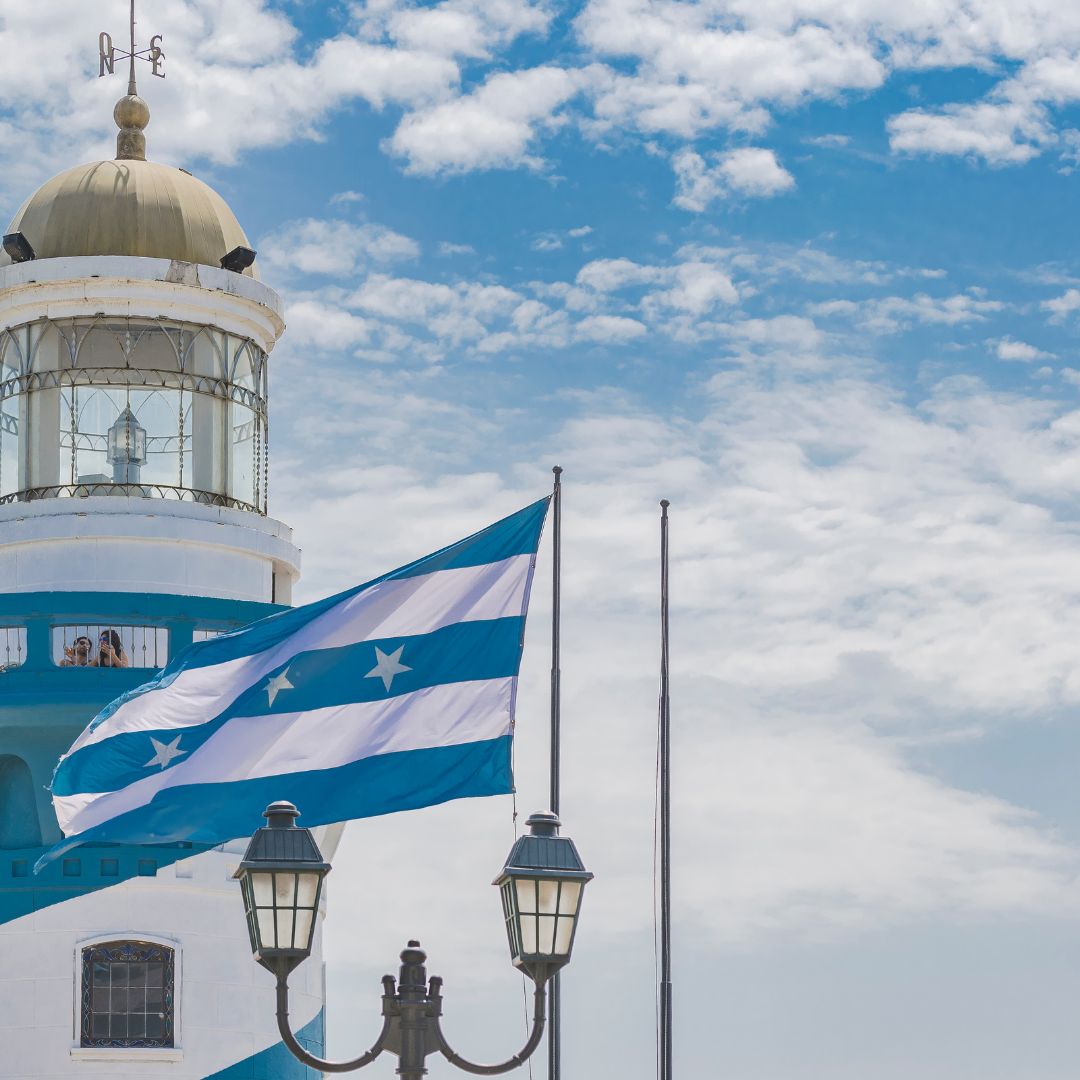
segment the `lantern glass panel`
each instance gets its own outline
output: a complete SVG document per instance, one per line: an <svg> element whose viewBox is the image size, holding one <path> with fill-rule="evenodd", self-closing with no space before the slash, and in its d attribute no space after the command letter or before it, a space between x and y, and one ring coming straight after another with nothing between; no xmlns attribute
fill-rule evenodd
<svg viewBox="0 0 1080 1080"><path fill-rule="evenodd" d="M539 880L538 885L539 904L538 909L541 914L555 914L557 910L558 895L560 882L556 880Z"/></svg>
<svg viewBox="0 0 1080 1080"><path fill-rule="evenodd" d="M320 879L318 874L312 873L302 873L298 875L297 903L298 907L314 907L316 901Z"/></svg>
<svg viewBox="0 0 1080 1080"><path fill-rule="evenodd" d="M533 914L537 912L537 889L535 880L531 879L520 878L516 880L516 885L519 911L523 914Z"/></svg>
<svg viewBox="0 0 1080 1080"><path fill-rule="evenodd" d="M275 934L274 912L272 908L258 908L257 913L257 919L260 947L266 949L276 947Z"/></svg>
<svg viewBox="0 0 1080 1080"><path fill-rule="evenodd" d="M521 944L522 953L527 954L532 954L537 952L537 929L535 916L525 916L523 915L520 920L521 934L522 939Z"/></svg>
<svg viewBox="0 0 1080 1080"><path fill-rule="evenodd" d="M559 914L565 916L575 916L582 887L581 882L574 882L562 881L558 904Z"/></svg>
<svg viewBox="0 0 1080 1080"><path fill-rule="evenodd" d="M257 907L269 906L273 905L273 874L265 872L250 872L254 902Z"/></svg>
<svg viewBox="0 0 1080 1080"><path fill-rule="evenodd" d="M295 901L298 874L277 872L275 876L275 889L274 904L279 908L292 907Z"/></svg>
<svg viewBox="0 0 1080 1080"><path fill-rule="evenodd" d="M276 913L276 922L277 934L276 947L288 949L293 948L294 911L290 908L283 910L279 909Z"/></svg>
<svg viewBox="0 0 1080 1080"><path fill-rule="evenodd" d="M571 918L559 917L558 922L555 939L554 953L561 956L569 954L573 934L574 920Z"/></svg>
<svg viewBox="0 0 1080 1080"><path fill-rule="evenodd" d="M552 915L540 915L539 920L538 947L537 952L545 954L554 954L555 929L556 917Z"/></svg>
<svg viewBox="0 0 1080 1080"><path fill-rule="evenodd" d="M295 940L295 948L307 949L310 940L314 913L312 909L299 909L296 913Z"/></svg>

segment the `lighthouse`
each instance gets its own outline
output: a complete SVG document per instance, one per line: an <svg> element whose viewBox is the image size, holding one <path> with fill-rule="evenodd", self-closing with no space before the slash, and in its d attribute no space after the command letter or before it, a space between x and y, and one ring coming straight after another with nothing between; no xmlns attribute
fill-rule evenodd
<svg viewBox="0 0 1080 1080"><path fill-rule="evenodd" d="M5 231L0 274L0 1078L118 1077L234 1080L315 1077L281 1045L275 1023L273 979L253 962L234 875L246 841L194 853L190 846L89 846L73 849L35 876L34 863L60 836L47 788L56 762L91 718L107 703L144 682L189 644L233 629L289 606L301 563L289 527L269 516L269 377L272 349L284 330L281 300L259 277L255 253L231 209L215 191L183 169L147 160L145 135L151 114L131 79L129 93L116 104L117 157L72 167L30 194ZM301 1042L323 1053L322 910L312 957L293 978L292 1011ZM144 766L149 776L184 751L162 742ZM332 856L338 833L323 829L318 842Z"/></svg>

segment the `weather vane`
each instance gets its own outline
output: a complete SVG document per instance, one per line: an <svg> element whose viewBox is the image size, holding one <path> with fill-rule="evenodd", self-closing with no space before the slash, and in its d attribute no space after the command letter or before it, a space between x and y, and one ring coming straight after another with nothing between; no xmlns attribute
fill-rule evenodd
<svg viewBox="0 0 1080 1080"><path fill-rule="evenodd" d="M117 50L109 33L103 31L99 36L99 78L108 74L113 74L116 61L128 59L130 63L129 85L128 92L133 97L136 93L135 60L140 59L150 63L152 75L164 78L163 64L165 56L160 44L162 39L160 34L152 37L147 48L137 50L135 42L135 0L131 0L130 9L130 46L127 52Z"/></svg>

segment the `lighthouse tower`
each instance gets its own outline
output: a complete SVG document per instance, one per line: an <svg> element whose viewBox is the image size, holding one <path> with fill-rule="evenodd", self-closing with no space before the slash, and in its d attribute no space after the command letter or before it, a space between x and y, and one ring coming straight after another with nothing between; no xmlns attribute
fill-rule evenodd
<svg viewBox="0 0 1080 1080"><path fill-rule="evenodd" d="M34 876L34 861L60 837L46 789L58 758L102 705L146 680L188 644L256 620L289 604L300 567L290 528L268 516L268 357L284 328L279 297L259 279L248 240L226 201L187 171L146 160L147 106L132 87L116 106L117 156L64 171L29 196L5 232L0 277L0 1078L110 1077L236 1080L314 1077L281 1046L275 1026L273 979L251 960L241 901L232 877L244 843L195 854L186 845L77 848ZM317 933L313 960L295 973L293 1018L302 1043L323 1052L321 933Z"/></svg>

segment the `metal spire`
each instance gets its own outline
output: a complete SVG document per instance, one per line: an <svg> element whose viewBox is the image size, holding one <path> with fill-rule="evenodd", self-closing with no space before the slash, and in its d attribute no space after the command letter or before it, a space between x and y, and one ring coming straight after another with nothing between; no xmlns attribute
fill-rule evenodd
<svg viewBox="0 0 1080 1080"><path fill-rule="evenodd" d="M130 7L130 24L129 73L128 96L137 96L135 60L136 49L135 48L135 27L136 23L135 12L135 0L131 0Z"/></svg>
<svg viewBox="0 0 1080 1080"><path fill-rule="evenodd" d="M116 48L111 35L103 31L99 36L99 77L114 73L116 60L129 59L129 76L127 96L121 99L114 109L114 118L120 130L117 137L117 160L145 160L145 138L143 131L149 121L149 106L138 96L136 80L136 58L149 62L152 75L164 78L163 64L165 55L161 47L162 35L154 35L146 49L137 49L135 33L136 21L135 0L130 0L129 49L126 53Z"/></svg>

